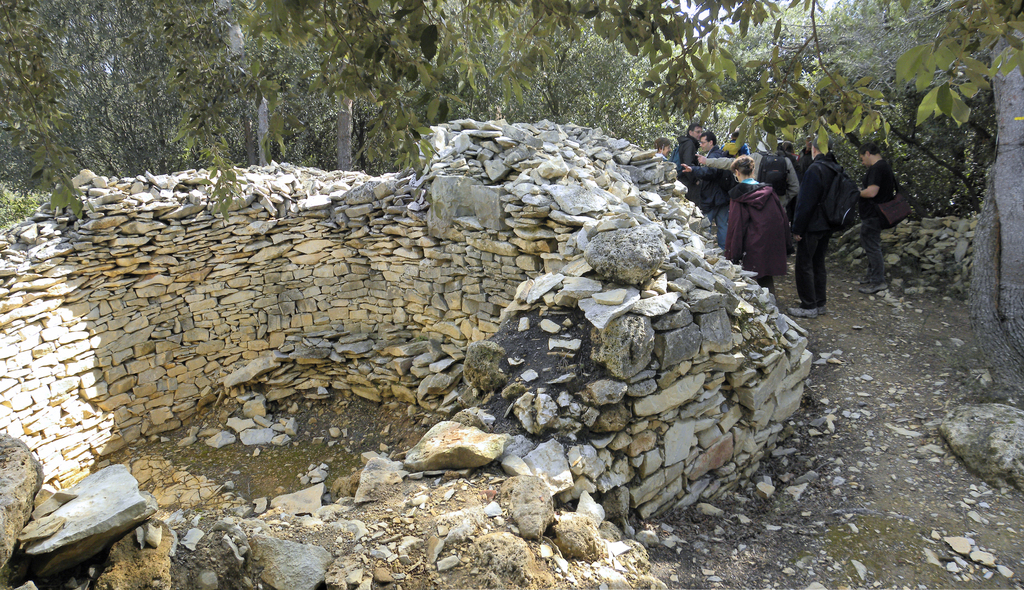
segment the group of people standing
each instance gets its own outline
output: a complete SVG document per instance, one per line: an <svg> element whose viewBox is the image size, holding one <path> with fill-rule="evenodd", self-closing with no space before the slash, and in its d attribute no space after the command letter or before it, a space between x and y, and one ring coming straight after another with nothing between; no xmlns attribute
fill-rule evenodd
<svg viewBox="0 0 1024 590"><path fill-rule="evenodd" d="M717 144L717 137L699 124L691 124L674 149L667 138L658 138L654 144L658 153L677 164L677 178L687 189L687 198L695 203L715 227L716 242L730 260L755 273L758 284L775 296L774 277L787 274L787 256L795 252L795 283L801 305L787 309L790 316L812 318L827 314L827 274L825 263L829 242L836 228L829 223L821 207L839 170L831 139L825 153L808 137L802 154L797 158L791 143L785 141L776 154L757 152L733 157ZM859 147L860 158L867 171L862 182L858 210L861 219L860 242L867 259L867 274L858 281L862 293L873 294L887 289L881 245L881 230L887 226L877 206L893 199L898 189L892 169L875 142L867 142ZM734 133L731 141L737 152L749 150L736 144L738 134ZM769 168L776 171L770 183L765 175Z"/></svg>

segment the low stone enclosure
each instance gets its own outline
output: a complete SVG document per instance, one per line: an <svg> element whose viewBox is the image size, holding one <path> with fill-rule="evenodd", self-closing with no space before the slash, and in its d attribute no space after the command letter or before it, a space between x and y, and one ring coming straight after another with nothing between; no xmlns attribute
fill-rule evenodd
<svg viewBox="0 0 1024 590"><path fill-rule="evenodd" d="M592 129L542 122L535 125L463 120L434 128L434 154L421 177L409 172L378 177L277 165L240 171L242 192L223 217L210 199L206 171L107 179L84 171L74 181L88 195L82 218L45 208L0 237L0 428L27 443L43 463L47 483L66 488L125 445L186 426L204 407L222 400L329 398L355 395L377 401L398 400L444 414L490 399L535 440L554 440L573 477L548 483L568 501L586 490L607 503L632 506L642 517L718 495L748 479L774 445L786 419L798 409L811 359L802 329L782 315L749 275L722 258L697 230L705 221L680 194L671 167L655 154ZM494 359L506 378L487 384L464 358L469 344L497 336L538 343L531 354ZM502 393L489 396L468 382Z"/></svg>

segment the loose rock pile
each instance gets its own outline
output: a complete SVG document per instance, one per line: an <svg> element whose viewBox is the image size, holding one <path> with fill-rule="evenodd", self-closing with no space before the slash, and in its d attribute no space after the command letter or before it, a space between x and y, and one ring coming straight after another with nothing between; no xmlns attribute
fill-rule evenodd
<svg viewBox="0 0 1024 590"><path fill-rule="evenodd" d="M894 228L882 231L883 250L887 267L911 278L908 282L911 286L904 289L904 293L909 294L941 290L965 296L969 290L973 251L973 240L978 218L964 219L953 217L942 217L904 221ZM856 265L864 265L864 253L859 243L860 226L856 225L845 233L837 240L834 256Z"/></svg>

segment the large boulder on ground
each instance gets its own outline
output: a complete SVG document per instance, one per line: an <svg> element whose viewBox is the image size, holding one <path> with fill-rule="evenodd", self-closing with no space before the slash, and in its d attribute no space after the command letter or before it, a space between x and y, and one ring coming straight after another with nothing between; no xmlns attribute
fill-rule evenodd
<svg viewBox="0 0 1024 590"><path fill-rule="evenodd" d="M594 344L592 355L593 360L604 365L612 376L618 379L627 380L641 371L650 363L655 343L655 333L650 319L645 316L627 314L611 321L603 330L595 331Z"/></svg>
<svg viewBox="0 0 1024 590"><path fill-rule="evenodd" d="M480 467L487 464L501 456L506 446L512 440L509 434L488 434L478 429L450 421L442 421L432 427L406 455L404 463L406 468L412 471L418 471L444 469L459 469Z"/></svg>
<svg viewBox="0 0 1024 590"><path fill-rule="evenodd" d="M52 536L29 544L25 549L26 554L33 556L32 568L39 576L46 577L80 563L109 547L126 533L151 516L158 509L158 504L151 494L139 491L137 481L124 465L113 465L89 476L67 491L78 496L56 510L52 516L66 518L66 525Z"/></svg>
<svg viewBox="0 0 1024 590"><path fill-rule="evenodd" d="M41 487L43 478L41 466L24 442L0 433L0 569L4 566L11 557L16 538L30 519L34 505L34 499Z"/></svg>
<svg viewBox="0 0 1024 590"><path fill-rule="evenodd" d="M599 233L591 239L584 253L584 257L597 273L609 281L625 285L641 285L655 274L669 255L660 227L654 223L631 228L619 229Z"/></svg>
<svg viewBox="0 0 1024 590"><path fill-rule="evenodd" d="M997 485L1010 485L1024 490L1024 411L1010 406L999 404L959 406L948 413L938 430L955 454L961 458L968 469L990 484Z"/></svg>
<svg viewBox="0 0 1024 590"><path fill-rule="evenodd" d="M525 539L540 539L549 525L554 521L554 512L551 493L546 482L538 476L516 476L508 479L502 484L500 491L500 502L509 513L519 529L521 537Z"/></svg>
<svg viewBox="0 0 1024 590"><path fill-rule="evenodd" d="M470 344L467 349L464 367L464 375L468 382L478 389L485 392L492 391L501 387L507 382L508 377L499 366L507 351L498 344L491 341L478 341Z"/></svg>
<svg viewBox="0 0 1024 590"><path fill-rule="evenodd" d="M316 590L325 580L327 570L333 560L331 553L319 546L303 544L262 535L254 535L251 541L253 557L262 569L261 580L276 590Z"/></svg>
<svg viewBox="0 0 1024 590"><path fill-rule="evenodd" d="M102 574L96 582L95 589L100 590L169 590L173 588L171 574L171 562L170 553L174 540L169 528L161 521L151 522L161 531L159 536L160 540L157 547L153 547L148 544L140 548L136 535L132 534L126 535L112 547Z"/></svg>
<svg viewBox="0 0 1024 590"><path fill-rule="evenodd" d="M529 545L522 539L506 532L496 532L481 537L474 542L476 558L473 563L483 571L484 583L479 587L496 588L514 588L529 589L554 587L554 578L537 560Z"/></svg>

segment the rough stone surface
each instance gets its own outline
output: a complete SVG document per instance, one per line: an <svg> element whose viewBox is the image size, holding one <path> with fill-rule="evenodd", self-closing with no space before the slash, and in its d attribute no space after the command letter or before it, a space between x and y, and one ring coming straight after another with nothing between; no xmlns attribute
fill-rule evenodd
<svg viewBox="0 0 1024 590"><path fill-rule="evenodd" d="M477 556L473 563L483 570L478 587L536 589L551 588L554 584L554 577L538 561L529 546L523 539L506 532L498 532L485 535L474 541L474 549Z"/></svg>
<svg viewBox="0 0 1024 590"><path fill-rule="evenodd" d="M262 535L254 535L251 540L253 554L262 569L261 580L276 590L315 590L325 581L327 569L332 561L332 556L328 551L318 546L303 544Z"/></svg>
<svg viewBox="0 0 1024 590"><path fill-rule="evenodd" d="M483 391L492 391L504 385L507 381L507 376L501 369L499 365L505 355L505 350L499 345L491 341L473 342L467 350L464 373L467 380L475 387Z"/></svg>
<svg viewBox="0 0 1024 590"><path fill-rule="evenodd" d="M554 525L555 543L565 555L588 561L596 561L607 556L607 549L598 529L591 517L581 514L569 513L561 515Z"/></svg>
<svg viewBox="0 0 1024 590"><path fill-rule="evenodd" d="M958 406L948 413L939 428L940 433L953 451L972 472L993 485L1011 485L1019 489L1024 489L1024 411L1013 407L1000 404Z"/></svg>
<svg viewBox="0 0 1024 590"><path fill-rule="evenodd" d="M500 501L502 505L510 514L520 531L520 536L525 539L540 539L549 525L554 521L554 511L551 493L545 481L539 477L526 475L510 477L502 485L500 491Z"/></svg>
<svg viewBox="0 0 1024 590"><path fill-rule="evenodd" d="M586 260L602 277L614 283L629 285L639 285L654 275L669 253L658 225L650 224L634 228L615 230L598 234L590 243L585 251Z"/></svg>
<svg viewBox="0 0 1024 590"><path fill-rule="evenodd" d="M324 484L320 483L300 491L275 497L271 502L271 508L276 508L288 514L315 514L322 505L321 499L325 488Z"/></svg>
<svg viewBox="0 0 1024 590"><path fill-rule="evenodd" d="M452 421L442 421L431 428L407 454L404 462L407 469L411 471L419 471L439 469L459 469L483 466L500 457L512 437L507 434L494 435Z"/></svg>
<svg viewBox="0 0 1024 590"><path fill-rule="evenodd" d="M157 547L140 548L134 535L127 535L113 545L102 573L95 583L96 590L172 590L171 567L171 559L170 554L173 542L169 529L165 523L159 521L157 525L162 532Z"/></svg>
<svg viewBox="0 0 1024 590"><path fill-rule="evenodd" d="M24 442L0 433L0 569L7 563L12 554L16 539L32 515L34 506L33 501L43 482L42 468Z"/></svg>
<svg viewBox="0 0 1024 590"><path fill-rule="evenodd" d="M593 359L606 367L611 375L619 379L629 379L641 371L650 361L654 346L654 332L650 319L645 316L627 315L610 322L607 327L599 332L595 338Z"/></svg>
<svg viewBox="0 0 1024 590"><path fill-rule="evenodd" d="M366 465L360 473L358 486L354 494L356 503L360 504L379 500L393 493L395 486L400 483L407 472L402 469L402 463L382 458L372 458Z"/></svg>

